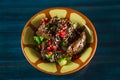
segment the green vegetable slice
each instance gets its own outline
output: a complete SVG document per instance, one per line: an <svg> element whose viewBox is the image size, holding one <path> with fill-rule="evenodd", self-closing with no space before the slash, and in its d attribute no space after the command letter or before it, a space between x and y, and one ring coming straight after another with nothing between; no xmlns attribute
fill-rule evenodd
<svg viewBox="0 0 120 80"><path fill-rule="evenodd" d="M42 36L35 36L33 37L35 42L38 44L40 44L44 42L44 37Z"/></svg>
<svg viewBox="0 0 120 80"><path fill-rule="evenodd" d="M47 59L54 58L54 54L47 54L45 55Z"/></svg>
<svg viewBox="0 0 120 80"><path fill-rule="evenodd" d="M66 58L60 58L58 61L59 65L62 66L66 64L67 64L67 62Z"/></svg>
<svg viewBox="0 0 120 80"><path fill-rule="evenodd" d="M60 66L64 66L65 65L69 62L71 61L72 57L67 57L61 56L60 59L57 60L57 62L58 62Z"/></svg>

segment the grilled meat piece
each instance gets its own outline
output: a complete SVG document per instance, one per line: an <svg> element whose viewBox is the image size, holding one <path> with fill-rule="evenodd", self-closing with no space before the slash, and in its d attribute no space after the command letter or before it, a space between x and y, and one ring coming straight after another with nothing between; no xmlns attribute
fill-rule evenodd
<svg viewBox="0 0 120 80"><path fill-rule="evenodd" d="M71 55L77 54L82 51L84 47L86 44L86 36L85 32L82 32L80 36L81 37L77 39L79 40L77 40L71 44L68 48L66 52Z"/></svg>
<svg viewBox="0 0 120 80"><path fill-rule="evenodd" d="M36 31L36 35L38 36L42 36L46 38L46 39L50 39L52 37L48 30L48 27L45 26L45 24L44 24L40 25L40 27L38 29L38 31Z"/></svg>

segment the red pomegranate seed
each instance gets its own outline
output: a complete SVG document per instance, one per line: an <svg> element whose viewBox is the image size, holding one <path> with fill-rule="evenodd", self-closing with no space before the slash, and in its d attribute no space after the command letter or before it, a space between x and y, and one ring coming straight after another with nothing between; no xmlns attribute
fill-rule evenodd
<svg viewBox="0 0 120 80"><path fill-rule="evenodd" d="M66 33L64 31L60 33L60 35L62 38L66 37Z"/></svg>
<svg viewBox="0 0 120 80"><path fill-rule="evenodd" d="M59 33L62 35L66 35L66 33L64 32Z"/></svg>
<svg viewBox="0 0 120 80"><path fill-rule="evenodd" d="M58 49L57 48L56 45L52 46L53 51L54 50Z"/></svg>
<svg viewBox="0 0 120 80"><path fill-rule="evenodd" d="M45 18L45 22L48 23L49 22L48 18Z"/></svg>
<svg viewBox="0 0 120 80"><path fill-rule="evenodd" d="M60 33L63 33L65 31L61 30L60 29Z"/></svg>
<svg viewBox="0 0 120 80"><path fill-rule="evenodd" d="M52 45L50 45L50 50L53 50Z"/></svg>
<svg viewBox="0 0 120 80"><path fill-rule="evenodd" d="M52 52L48 52L48 54L54 54Z"/></svg>
<svg viewBox="0 0 120 80"><path fill-rule="evenodd" d="M49 47L47 47L47 50L50 51L52 49Z"/></svg>
<svg viewBox="0 0 120 80"><path fill-rule="evenodd" d="M38 48L41 49L42 49L42 45L38 45Z"/></svg>
<svg viewBox="0 0 120 80"><path fill-rule="evenodd" d="M59 33L57 33L56 36L59 36Z"/></svg>
<svg viewBox="0 0 120 80"><path fill-rule="evenodd" d="M66 35L61 35L62 38L66 37Z"/></svg>
<svg viewBox="0 0 120 80"><path fill-rule="evenodd" d="M61 22L64 24L65 22L64 18Z"/></svg>
<svg viewBox="0 0 120 80"><path fill-rule="evenodd" d="M52 44L52 40L49 40L48 43L50 46Z"/></svg>
<svg viewBox="0 0 120 80"><path fill-rule="evenodd" d="M61 21L64 25L67 21L67 19L64 19Z"/></svg>
<svg viewBox="0 0 120 80"><path fill-rule="evenodd" d="M43 19L42 19L40 20L40 24L42 24L46 21Z"/></svg>
<svg viewBox="0 0 120 80"><path fill-rule="evenodd" d="M66 30L67 28L67 26L65 26L64 25L63 30Z"/></svg>

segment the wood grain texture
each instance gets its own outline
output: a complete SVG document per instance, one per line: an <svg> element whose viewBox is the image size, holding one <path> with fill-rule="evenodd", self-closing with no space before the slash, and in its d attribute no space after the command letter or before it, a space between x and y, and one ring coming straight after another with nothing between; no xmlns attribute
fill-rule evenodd
<svg viewBox="0 0 120 80"><path fill-rule="evenodd" d="M0 3L0 80L28 80L56 80L84 80L119 80L120 70L120 0L69 0L56 0L58 1L52 0L36 0L38 1L32 0L1 0ZM28 19L30 19L33 15L42 10L51 7L65 7L72 8L81 12L87 16L93 23L96 29L98 37L98 45L95 56L92 60L86 67L79 71L75 73L69 75L61 76L49 75L41 72L32 67L27 61L24 56L21 49L20 38L21 40L21 33L24 26Z"/></svg>

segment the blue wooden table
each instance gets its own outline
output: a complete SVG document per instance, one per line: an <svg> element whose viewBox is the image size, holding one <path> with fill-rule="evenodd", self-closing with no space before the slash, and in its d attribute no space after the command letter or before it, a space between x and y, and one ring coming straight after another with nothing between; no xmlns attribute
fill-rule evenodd
<svg viewBox="0 0 120 80"><path fill-rule="evenodd" d="M0 3L0 80L28 80L79 80L120 80L120 0L1 0ZM59 76L51 75L43 73L37 70L28 63L23 54L21 48L21 42L20 44L21 34L22 30L28 19L32 17L33 15L42 10L51 7L65 7L72 8L81 12L87 16L93 23L96 29L98 37L98 45L95 56L94 57L88 65L81 70L75 73L69 75Z"/></svg>

